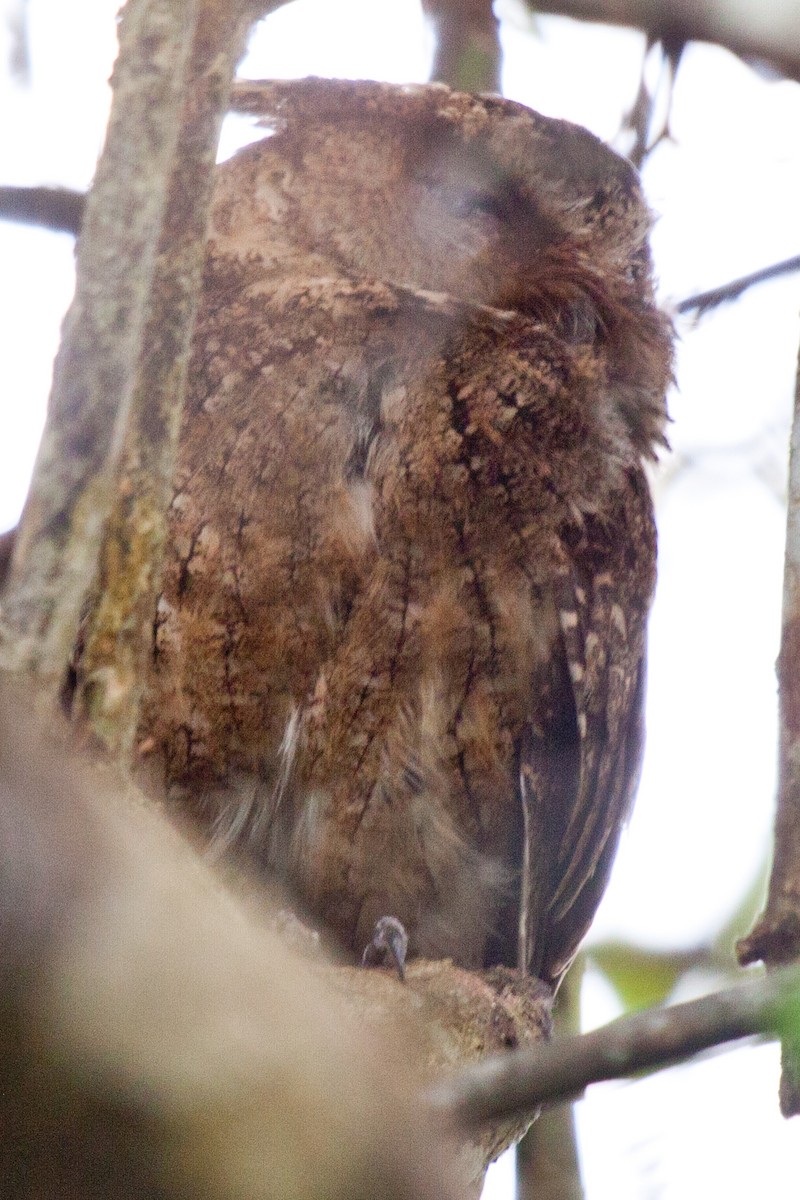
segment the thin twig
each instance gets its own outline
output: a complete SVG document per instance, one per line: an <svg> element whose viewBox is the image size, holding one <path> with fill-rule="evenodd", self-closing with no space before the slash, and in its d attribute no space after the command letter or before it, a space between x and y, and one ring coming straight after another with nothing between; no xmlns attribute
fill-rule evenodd
<svg viewBox="0 0 800 1200"><path fill-rule="evenodd" d="M0 186L0 219L44 227L57 232L66 232L77 236L81 224L86 198L84 193L64 188L10 186Z"/></svg>
<svg viewBox="0 0 800 1200"><path fill-rule="evenodd" d="M619 143L626 132L633 133L633 145L626 155L635 166L640 170L647 152L648 134L652 119L654 97L646 83L646 65L651 49L655 43L652 37L648 35L642 57L639 86L633 103L629 111L625 114L617 139Z"/></svg>
<svg viewBox="0 0 800 1200"><path fill-rule="evenodd" d="M433 1109L460 1124L468 1126L529 1111L542 1104L562 1101L577 1097L589 1084L628 1076L641 1071L674 1065L704 1050L752 1036L775 1036L788 1021L787 1007L798 1004L800 971L793 967L690 1002L626 1016L588 1034L495 1056L468 1068L430 1089L427 1098Z"/></svg>
<svg viewBox="0 0 800 1200"><path fill-rule="evenodd" d="M622 126L615 142L639 171L646 159L661 142L670 138L670 118L675 81L683 49L683 43L672 44L648 34L642 61L639 87L633 105L623 120ZM651 91L647 84L647 61L654 46L658 47L660 56L659 77L655 88ZM666 86L665 114L659 130L654 134L653 125L657 102ZM624 138L626 131L633 135L633 144L627 151L624 145Z"/></svg>
<svg viewBox="0 0 800 1200"><path fill-rule="evenodd" d="M679 302L675 307L675 311L681 314L694 311L700 316L711 309L723 303L735 300L751 287L782 275L800 271L800 255L787 259L734 280L718 287L689 297Z"/></svg>

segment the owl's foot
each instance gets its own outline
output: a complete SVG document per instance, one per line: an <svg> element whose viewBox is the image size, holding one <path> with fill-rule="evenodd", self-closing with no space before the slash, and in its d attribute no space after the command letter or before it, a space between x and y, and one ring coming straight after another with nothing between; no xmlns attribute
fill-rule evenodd
<svg viewBox="0 0 800 1200"><path fill-rule="evenodd" d="M365 948L362 957L362 966L382 966L393 965L396 969L401 982L405 982L405 963L408 945L408 936L402 923L396 917L384 916L377 921L370 941Z"/></svg>

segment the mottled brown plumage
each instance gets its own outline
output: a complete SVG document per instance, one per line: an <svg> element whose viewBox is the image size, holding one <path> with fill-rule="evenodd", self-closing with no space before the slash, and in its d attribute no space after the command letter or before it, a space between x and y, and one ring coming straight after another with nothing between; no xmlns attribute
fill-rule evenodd
<svg viewBox="0 0 800 1200"><path fill-rule="evenodd" d="M548 980L561 976L594 914L638 778L646 620L654 583L655 533L643 462L662 440L671 357L669 326L654 306L647 243L649 216L633 170L587 132L498 98L467 97L442 88L310 80L243 87L275 131L220 168L171 519L169 547L140 742L152 762L165 765L170 794L206 824L219 847L244 846L291 884L311 913L360 954L377 918L389 913L403 920L414 953L451 956L465 966L518 961Z"/></svg>

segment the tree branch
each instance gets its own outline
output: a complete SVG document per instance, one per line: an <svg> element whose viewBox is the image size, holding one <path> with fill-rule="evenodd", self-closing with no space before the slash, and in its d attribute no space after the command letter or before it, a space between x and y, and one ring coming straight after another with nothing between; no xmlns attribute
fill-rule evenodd
<svg viewBox="0 0 800 1200"><path fill-rule="evenodd" d="M436 1113L446 1113L455 1123L470 1126L531 1110L539 1105L578 1097L588 1084L625 1077L643 1070L672 1066L704 1050L751 1036L778 1036L797 1025L800 1006L800 970L793 967L698 1000L626 1016L589 1034L556 1040L551 1043L484 1060L429 1089L428 1100Z"/></svg>
<svg viewBox="0 0 800 1200"><path fill-rule="evenodd" d="M499 22L493 11L492 0L423 0L423 9L434 30L436 44L431 80L443 82L458 90L469 92L499 92L502 55L499 40Z"/></svg>
<svg viewBox="0 0 800 1200"><path fill-rule="evenodd" d="M0 186L0 219L45 227L56 232L65 232L78 236L86 200L84 193L64 188Z"/></svg>
<svg viewBox="0 0 800 1200"><path fill-rule="evenodd" d="M574 1109L571 1102L544 1107L516 1149L517 1200L585 1200L581 1178ZM585 955L580 954L561 984L553 1015L554 1038L576 1035L580 1028L580 997L586 961Z"/></svg>
<svg viewBox="0 0 800 1200"><path fill-rule="evenodd" d="M675 311L681 314L694 311L700 316L719 305L736 299L751 287L789 273L800 271L800 255L787 259L734 280L718 287L689 297L679 302L675 307Z"/></svg>
<svg viewBox="0 0 800 1200"><path fill-rule="evenodd" d="M456 1164L449 1131L419 1104L420 1090L441 1072L495 1051L544 1037L549 1024L551 989L515 971L465 972L448 961L410 963L404 985L393 972L334 965L319 956L301 959L278 934L277 903L260 882L227 870L223 879L133 786L107 767L70 762L62 723L48 720L47 738L38 737L24 690L0 688L0 998L0 1175L7 1195L97 1200L100 1169L104 1195L219 1200L373 1200L432 1200L472 1194L488 1163L527 1127L528 1116L458 1136Z"/></svg>
<svg viewBox="0 0 800 1200"><path fill-rule="evenodd" d="M115 629L132 631L154 590L165 486L172 458L199 275L214 152L240 36L235 32L247 12L251 19L278 6L275 0L189 0L179 7L165 0L128 0L120 27L120 55L113 75L114 95L105 147L86 206L78 252L76 292L55 366L50 409L4 593L0 663L7 669L37 675L47 694L56 698L76 638L81 608L96 571L103 528L116 495L118 503L108 540L117 537L115 569L129 592L116 600ZM144 566L144 543L157 552ZM106 622L106 647L116 636ZM118 714L129 697L118 694ZM133 482L148 494L133 496ZM135 722L135 703L125 720Z"/></svg>
<svg viewBox="0 0 800 1200"><path fill-rule="evenodd" d="M87 204L78 251L76 294L65 321L63 342L56 359L49 412L4 594L2 662L7 669L32 672L55 699L77 633L81 604L95 573L103 526L113 498L114 470L119 457L138 368L148 302L180 120L190 46L198 18L199 0L177 6L169 0L128 0L119 27L120 51L113 75L113 100L105 146Z"/></svg>
<svg viewBox="0 0 800 1200"><path fill-rule="evenodd" d="M800 962L800 356L796 378L794 415L791 438L781 644L778 661L779 727L778 793L774 841L774 858L765 910L750 935L738 943L737 952L741 962L763 961L769 966ZM783 1072L780 1095L781 1109L785 1116L800 1114L800 1039L796 1030L794 1037L784 1041Z"/></svg>
<svg viewBox="0 0 800 1200"><path fill-rule="evenodd" d="M205 242L217 144L234 72L257 7L253 0L202 0L190 54L183 110L143 334L142 355L135 382L115 489L115 501L104 532L96 597L85 622L77 707L90 717L92 728L110 750L128 756L132 749L147 661L152 650L152 623L160 581L168 505L171 497L191 341L205 255Z"/></svg>
<svg viewBox="0 0 800 1200"><path fill-rule="evenodd" d="M656 39L681 42L696 40L713 42L726 47L738 55L768 60L795 79L800 78L800 41L795 0L776 0L769 7L769 19L765 21L763 4L758 0L738 4L734 14L729 0L598 0L559 0L561 2L535 6L538 13L544 11L597 22L626 25L644 29Z"/></svg>
<svg viewBox="0 0 800 1200"><path fill-rule="evenodd" d="M623 120L622 126L615 142L637 169L641 169L647 157L660 142L670 137L669 128L674 87L684 43L666 44L648 34L642 61L639 87L633 105ZM656 45L660 56L659 79L652 93L647 82L647 65L651 52ZM664 86L668 89L665 107L665 113L661 128L654 134L653 123L657 102ZM625 145L626 133L633 140L629 151Z"/></svg>

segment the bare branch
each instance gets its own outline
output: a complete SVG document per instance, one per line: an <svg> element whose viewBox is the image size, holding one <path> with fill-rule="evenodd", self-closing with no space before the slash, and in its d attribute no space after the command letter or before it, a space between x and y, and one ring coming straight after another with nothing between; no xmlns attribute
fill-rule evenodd
<svg viewBox="0 0 800 1200"><path fill-rule="evenodd" d="M643 55L639 85L635 99L629 111L625 114L617 140L621 141L627 132L633 136L633 146L629 149L625 148L626 157L640 170L646 156L649 140L649 132L652 120L654 97L647 85L646 78L646 65L652 47L656 44L651 36L647 36Z"/></svg>
<svg viewBox="0 0 800 1200"><path fill-rule="evenodd" d="M499 23L493 12L492 0L423 0L423 10L433 26L436 40L436 49L430 78L462 91L473 92L500 92L501 51L499 40Z"/></svg>
<svg viewBox="0 0 800 1200"><path fill-rule="evenodd" d="M679 302L675 307L676 313L696 312L699 317L720 304L735 300L751 287L789 273L800 271L800 254L729 282L716 288L691 296Z"/></svg>
<svg viewBox="0 0 800 1200"><path fill-rule="evenodd" d="M673 1065L707 1049L749 1037L779 1034L787 1022L787 1008L798 1005L800 973L795 967L691 1002L629 1015L591 1033L484 1060L429 1090L428 1098L435 1111L447 1113L456 1123L471 1126L578 1096L589 1084L628 1076L640 1071Z"/></svg>
<svg viewBox="0 0 800 1200"><path fill-rule="evenodd" d="M781 645L778 662L779 712L779 747L778 794L775 827L774 857L765 911L749 936L738 943L737 950L741 963L763 960L769 967L800 961L800 356L796 378L794 415L791 439ZM792 1044L784 1042L784 1068L780 1096L782 1113L787 1116L800 1114L800 1048L796 1035Z"/></svg>
<svg viewBox="0 0 800 1200"><path fill-rule="evenodd" d="M59 232L66 232L77 236L81 224L86 198L84 193L64 188L0 186L0 219L40 226Z"/></svg>
<svg viewBox="0 0 800 1200"><path fill-rule="evenodd" d="M645 30L656 39L673 43L697 40L717 43L744 57L760 58L772 62L792 78L800 78L800 41L795 0L778 0L770 5L767 20L763 4L758 0L738 4L734 15L728 0L587 0L561 0L557 3L537 5L537 10L599 22L632 26Z"/></svg>
<svg viewBox="0 0 800 1200"><path fill-rule="evenodd" d="M649 154L663 141L670 137L669 126L673 91L684 43L669 45L649 35L643 56L639 87L633 105L625 117L619 134L615 141L634 165L640 170ZM659 80L652 93L647 83L647 61L652 50L657 46L660 57ZM654 133L653 123L657 102L663 88L667 89L664 118L660 129ZM624 142L626 132L632 137L633 143L629 150Z"/></svg>
<svg viewBox="0 0 800 1200"><path fill-rule="evenodd" d="M517 1200L586 1200L581 1180L573 1104L566 1103L547 1107L542 1110L517 1148Z"/></svg>

